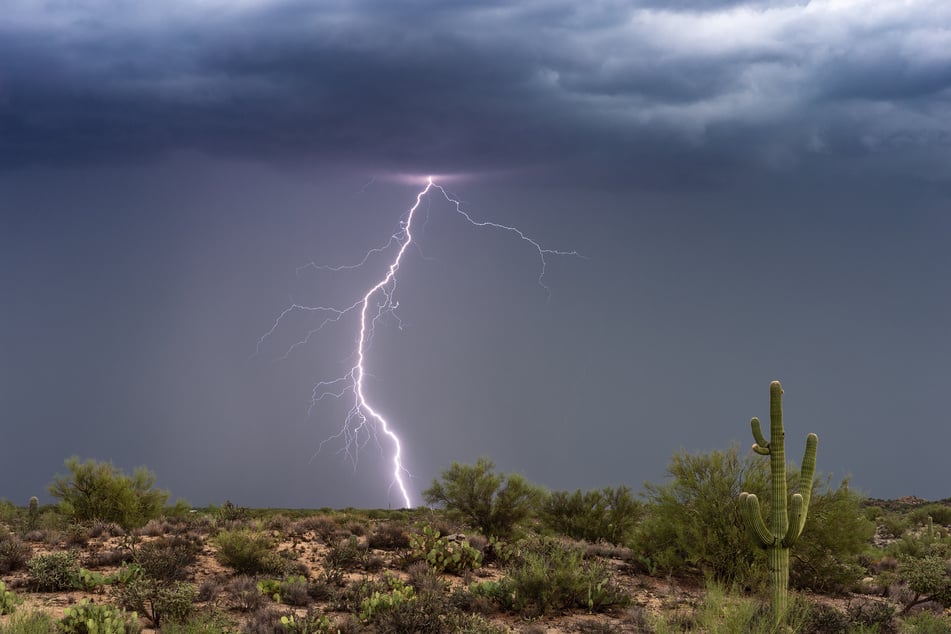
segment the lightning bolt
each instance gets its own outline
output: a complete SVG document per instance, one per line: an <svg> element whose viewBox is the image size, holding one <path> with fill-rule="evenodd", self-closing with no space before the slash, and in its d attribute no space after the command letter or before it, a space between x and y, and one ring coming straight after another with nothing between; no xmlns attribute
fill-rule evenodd
<svg viewBox="0 0 951 634"><path fill-rule="evenodd" d="M529 245L537 252L540 263L537 281L550 297L551 291L544 281L548 263L546 255L582 257L577 251L565 251L546 248L516 227L476 219L463 209L463 203L428 176L424 188L417 193L415 203L407 212L398 229L382 246L371 249L355 264L332 266L310 263L298 269L312 268L334 272L363 268L373 256L387 252L399 245L383 276L350 305L342 307L305 305L293 303L280 313L271 327L257 340L256 355L266 340L274 334L288 315L297 312L307 312L323 316L319 324L287 349L282 358L286 359L294 350L306 344L325 327L355 313L359 314L359 327L356 339L355 362L343 376L316 383L312 392L309 414L320 401L327 397L339 399L350 394L353 402L339 432L323 441L317 454L328 441L343 439L345 452L356 465L359 450L372 438L386 437L393 447L391 488L397 486L406 508L413 507L404 477L410 475L402 460L402 444L392 425L370 402L365 392L366 354L372 340L376 323L387 314L394 316L399 303L394 300L397 277L404 255L413 242L413 224L416 213L425 197L436 189L454 208L455 212L475 227L494 229L510 233Z"/></svg>

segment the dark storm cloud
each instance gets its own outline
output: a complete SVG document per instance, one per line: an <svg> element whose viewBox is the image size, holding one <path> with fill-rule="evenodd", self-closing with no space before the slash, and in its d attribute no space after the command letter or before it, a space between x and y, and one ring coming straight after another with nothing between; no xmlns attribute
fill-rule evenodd
<svg viewBox="0 0 951 634"><path fill-rule="evenodd" d="M944 150L951 125L948 90L951 85L951 40L946 29L951 11L944 2L921 0L895 8L863 0L846 2L597 3L537 2L520 3L250 2L228 9L214 3L172 3L144 12L125 2L95 2L42 10L20 1L0 30L0 162L7 166L94 158L120 160L184 148L225 155L302 156L361 164L448 165L461 169L562 160L570 163L632 161L635 169L690 151L704 166L758 163L768 154L778 166L807 157L879 152L897 137L906 153Z"/></svg>

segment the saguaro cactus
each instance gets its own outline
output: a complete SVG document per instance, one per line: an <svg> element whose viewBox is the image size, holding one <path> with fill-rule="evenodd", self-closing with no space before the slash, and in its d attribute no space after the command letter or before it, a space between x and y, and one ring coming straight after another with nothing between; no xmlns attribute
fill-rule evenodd
<svg viewBox="0 0 951 634"><path fill-rule="evenodd" d="M770 384L770 438L768 442L763 437L759 420L754 417L751 421L752 432L755 442L751 448L758 454L770 456L771 477L770 524L768 528L761 515L759 502L755 494L743 492L739 495L744 522L753 536L767 552L771 587L771 600L774 623L779 625L784 618L787 606L789 571L789 551L801 534L806 521L815 471L818 438L813 432L807 436L805 452L802 462L798 492L792 495L787 511L787 486L782 413L782 386L777 380Z"/></svg>
<svg viewBox="0 0 951 634"><path fill-rule="evenodd" d="M37 524L39 515L39 501L36 496L32 496L29 500L28 511L28 524L29 530L34 530Z"/></svg>

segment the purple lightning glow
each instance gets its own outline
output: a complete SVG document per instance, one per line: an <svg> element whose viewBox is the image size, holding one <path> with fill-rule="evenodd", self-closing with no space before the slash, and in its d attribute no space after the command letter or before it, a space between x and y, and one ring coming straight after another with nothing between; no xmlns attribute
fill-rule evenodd
<svg viewBox="0 0 951 634"><path fill-rule="evenodd" d="M403 477L409 474L402 461L402 445L388 420L370 403L365 393L365 355L373 339L375 323L386 314L394 315L399 303L394 301L396 279L403 257L413 240L412 226L415 215L423 199L436 188L465 220L476 227L497 229L513 233L536 250L540 260L538 282L550 295L550 290L544 283L547 266L546 255L581 256L575 251L559 251L545 248L517 228L493 222L476 220L462 208L462 203L430 177L426 179L426 186L417 193L415 203L409 210L398 231L392 235L383 246L369 250L357 264L333 266L310 264L305 266L321 270L340 271L360 268L366 265L373 255L383 253L395 245L400 245L383 277L366 291L360 299L343 308L323 306L307 306L294 303L283 310L270 329L258 340L257 349L277 330L284 318L293 312L306 311L325 315L323 320L303 338L290 346L282 358L287 358L295 349L308 343L311 337L329 324L340 321L344 316L354 312L359 312L359 328L356 339L355 362L346 374L335 379L318 382L313 389L309 413L323 397L341 398L348 394L352 395L353 403L339 432L321 443L320 448L329 441L343 438L345 454L356 464L359 451L371 437L379 440L379 434L386 436L394 447L392 462L393 470L391 486L397 486L407 509L413 506Z"/></svg>

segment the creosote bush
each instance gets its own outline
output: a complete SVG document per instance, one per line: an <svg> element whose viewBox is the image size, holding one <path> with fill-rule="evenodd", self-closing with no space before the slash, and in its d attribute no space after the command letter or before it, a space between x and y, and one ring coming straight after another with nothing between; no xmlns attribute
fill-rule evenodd
<svg viewBox="0 0 951 634"><path fill-rule="evenodd" d="M483 588L486 594L504 602L503 608L508 607L529 616L536 616L559 610L582 609L591 612L599 612L609 608L626 604L629 599L613 581L609 572L602 563L585 559L583 550L578 546L550 538L532 539L524 545L517 560L510 569L508 575L495 585Z"/></svg>
<svg viewBox="0 0 951 634"><path fill-rule="evenodd" d="M628 487L620 486L615 489L608 487L603 489L583 492L579 489L572 493L565 491L553 492L546 497L541 507L541 518L550 529L575 539L584 539L592 542L605 541L615 544L623 544L631 537L634 529L644 512L644 504L636 499Z"/></svg>
<svg viewBox="0 0 951 634"><path fill-rule="evenodd" d="M275 544L269 536L261 532L244 529L221 531L215 539L218 548L216 555L219 562L234 569L237 573L250 575L263 574L282 574L287 566L287 560L282 557L275 552Z"/></svg>

